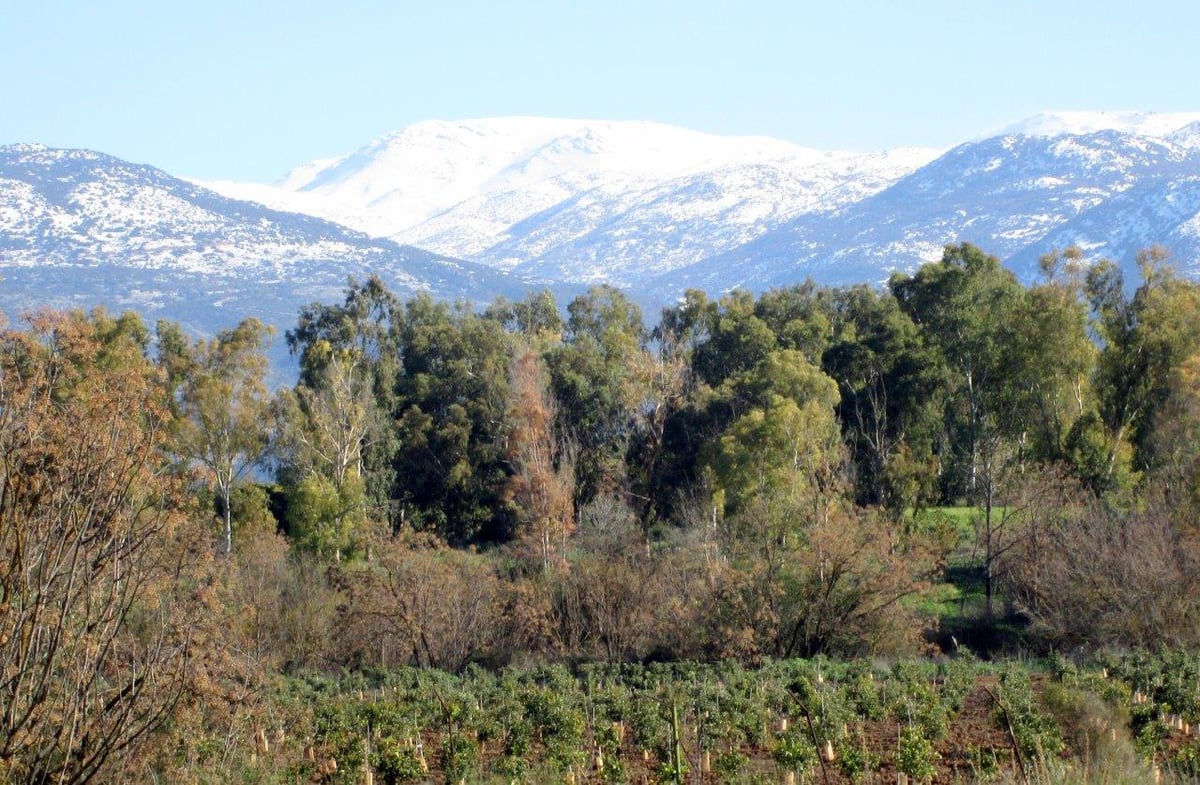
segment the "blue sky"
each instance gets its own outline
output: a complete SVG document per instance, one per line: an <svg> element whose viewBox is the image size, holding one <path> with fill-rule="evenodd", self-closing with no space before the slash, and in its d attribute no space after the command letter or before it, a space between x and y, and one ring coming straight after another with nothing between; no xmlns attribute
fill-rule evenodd
<svg viewBox="0 0 1200 785"><path fill-rule="evenodd" d="M1200 110L1199 2L1109 2L894 0L692 2L528 0L315 3L302 0L111 1L8 0L0 19L0 141L92 148L192 177L270 181L305 160L348 152L381 134L420 120L512 115L654 120L712 132L765 135L824 149L872 150L907 144L947 146L1045 109Z"/></svg>

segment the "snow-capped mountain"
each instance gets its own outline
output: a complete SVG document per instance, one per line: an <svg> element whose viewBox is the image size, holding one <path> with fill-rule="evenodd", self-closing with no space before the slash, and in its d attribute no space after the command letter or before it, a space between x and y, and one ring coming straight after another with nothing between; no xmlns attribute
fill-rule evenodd
<svg viewBox="0 0 1200 785"><path fill-rule="evenodd" d="M1190 213L1187 178L1200 175L1200 113L1055 112L1038 115L945 151L915 147L870 154L821 152L770 139L722 137L653 124L516 118L421 123L376 140L348 156L304 164L274 186L216 185L223 192L344 222L364 231L516 273L532 281L609 282L669 298L684 285L714 290L787 284L810 276L827 283L885 280L889 273L938 257L945 243L971 240L1031 275L1038 255L1069 242L1079 243L1093 255L1130 260L1141 238L1171 244L1184 267L1200 256L1200 216ZM1119 211L1127 227L1106 230Z"/></svg>
<svg viewBox="0 0 1200 785"><path fill-rule="evenodd" d="M1129 262L1137 249L1153 242L1168 243L1177 223L1190 217L1176 210L1144 225L1139 246L1130 234L1122 235L1106 213L1114 203L1145 205L1167 184L1180 184L1200 173L1198 152L1164 139L1106 130L1078 135L1044 136L1009 134L961 145L880 192L827 215L805 214L749 243L659 280L657 286L723 288L732 285L761 288L793 282L798 269L825 283L881 282L894 270L907 270L939 257L944 244L967 240L1006 260L1021 276L1032 278L1038 257L1048 250L1076 243L1091 253ZM1200 247L1182 243L1175 249L1185 263Z"/></svg>
<svg viewBox="0 0 1200 785"><path fill-rule="evenodd" d="M905 148L877 154L827 153L761 137L723 137L653 123L502 118L498 119L420 123L374 141L346 157L305 164L283 178L277 188L220 183L210 184L224 193L339 220L367 232L520 273L532 279L633 284L649 276L684 267L747 242L805 212L826 212L874 193L937 156L937 149Z"/></svg>
<svg viewBox="0 0 1200 785"><path fill-rule="evenodd" d="M206 333L252 314L286 328L303 302L340 300L347 278L377 273L401 296L417 291L479 302L549 284L564 298L581 285L604 282L625 286L647 307L670 301L689 285L717 293L738 286L759 290L812 278L823 283L883 282L889 274L937 258L946 243L970 241L999 256L1023 277L1033 279L1039 255L1071 244L1129 265L1139 249L1156 242L1167 246L1185 272L1200 278L1200 114L1062 113L1042 114L947 150L901 149L871 154L822 152L764 138L719 137L656 124L519 118L421 123L380 139L349 155L302 165L275 185L223 183L210 188L101 154L24 145L0 146L0 308L12 314L31 305L136 307L149 317L166 316Z"/></svg>
<svg viewBox="0 0 1200 785"><path fill-rule="evenodd" d="M1136 136L1159 137L1169 136L1182 127L1200 120L1200 113L1164 113L1121 111L1060 111L1038 113L986 136L1012 136L1016 135L1049 137L1068 135L1081 135L1105 131L1113 131Z"/></svg>
<svg viewBox="0 0 1200 785"><path fill-rule="evenodd" d="M0 306L11 314L39 304L86 307L102 303L113 309L135 308L147 315L178 319L197 332L211 332L252 314L285 329L293 324L300 304L340 299L349 276L379 275L400 295L430 290L443 297L483 300L523 288L496 271L366 235L312 216L280 212L229 198L151 168L89 151L52 149L37 145L13 145L0 148Z"/></svg>

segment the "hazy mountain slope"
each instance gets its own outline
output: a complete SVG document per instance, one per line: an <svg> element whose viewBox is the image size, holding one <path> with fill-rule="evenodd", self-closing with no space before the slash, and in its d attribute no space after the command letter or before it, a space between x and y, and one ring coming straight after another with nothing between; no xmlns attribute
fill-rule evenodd
<svg viewBox="0 0 1200 785"><path fill-rule="evenodd" d="M654 285L665 288L696 286L721 289L736 285L758 288L787 283L809 276L827 283L882 281L895 269L910 269L939 256L943 244L968 240L1011 262L1019 273L1030 276L1038 255L1064 243L1057 230L1123 194L1132 193L1125 206L1161 186L1200 174L1198 151L1166 139L1103 131L1080 135L1052 136L1004 135L962 145L878 193L829 214L801 216L747 244L656 280ZM1092 234L1088 248L1095 254L1125 255L1126 246ZM1174 227L1160 222L1155 228L1165 241ZM1181 252L1193 255L1199 248L1190 245Z"/></svg>
<svg viewBox="0 0 1200 785"><path fill-rule="evenodd" d="M282 180L278 191L261 186L214 185L223 191L294 209L308 210L398 240L546 280L607 281L633 285L653 274L681 267L749 241L802 212L828 210L881 189L936 156L935 150L908 148L876 154L825 153L775 140L750 137L723 137L650 123L501 118L497 119L422 123L376 140L347 157L305 165Z"/></svg>
<svg viewBox="0 0 1200 785"><path fill-rule="evenodd" d="M368 236L313 217L274 211L256 204L236 201L153 169L89 151L52 149L35 145L14 145L0 148L0 306L11 313L42 304L89 306L102 303L114 308L135 307L151 318L161 315L186 322L191 328L205 333L252 315L287 328L303 302L339 299L349 276L379 275L401 295L428 290L443 297L482 300L523 289L522 285L492 270Z"/></svg>
<svg viewBox="0 0 1200 785"><path fill-rule="evenodd" d="M1151 234L1174 245L1182 260L1200 255L1195 222L1177 207L1134 206L1138 197L1154 201L1166 185L1200 174L1200 115L1127 112L1046 112L942 153L927 149L902 149L873 154L825 153L772 140L718 137L655 124L516 118L421 123L376 140L348 156L306 164L284 178L279 188L239 186L268 202L339 218L359 227L544 282L610 283L656 292L665 300L687 285L722 290L738 285L760 288L812 277L825 282L883 281L894 269L908 269L938 256L944 243L974 241L1029 274L1036 256L1076 235L1096 255L1128 256L1131 237ZM1116 227L1107 239L1102 221L1141 209L1156 211L1142 235ZM1109 199L1132 194L1103 211Z"/></svg>

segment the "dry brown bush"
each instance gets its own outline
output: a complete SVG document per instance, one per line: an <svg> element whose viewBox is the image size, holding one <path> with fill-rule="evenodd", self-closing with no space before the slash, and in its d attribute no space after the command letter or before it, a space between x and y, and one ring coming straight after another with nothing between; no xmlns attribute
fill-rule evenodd
<svg viewBox="0 0 1200 785"><path fill-rule="evenodd" d="M938 564L937 551L916 535L902 538L883 514L834 503L805 527L779 537L730 543L728 564L718 575L715 627L722 640L720 654L755 660L764 656L783 657L910 652L921 646L923 624L910 605L927 587Z"/></svg>
<svg viewBox="0 0 1200 785"><path fill-rule="evenodd" d="M164 469L162 448L168 424L158 374L142 353L140 322L96 315L42 313L31 318L29 330L0 333L0 767L13 782L79 782L112 778L138 756L151 734L171 713L186 684L195 595L182 591L191 570L177 484Z"/></svg>
<svg viewBox="0 0 1200 785"><path fill-rule="evenodd" d="M338 583L346 598L339 614L334 644L345 661L386 667L402 663L455 671L491 650L500 621L501 587L490 560L474 552L451 549L433 536L405 532L374 545L372 561L347 568L338 575Z"/></svg>
<svg viewBox="0 0 1200 785"><path fill-rule="evenodd" d="M1056 494L1043 501L1028 524L1028 533L1006 557L1004 567L1015 604L1032 620L1034 631L1056 648L1119 646L1155 648L1162 645L1193 646L1200 644L1200 543L1192 534L1193 528L1153 490L1144 506L1132 511L1114 510L1070 483L1058 482Z"/></svg>

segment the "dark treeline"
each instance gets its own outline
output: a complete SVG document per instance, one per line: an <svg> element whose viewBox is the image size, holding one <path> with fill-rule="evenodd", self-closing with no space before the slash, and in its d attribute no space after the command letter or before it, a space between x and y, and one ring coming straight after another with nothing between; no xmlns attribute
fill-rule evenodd
<svg viewBox="0 0 1200 785"><path fill-rule="evenodd" d="M1179 277L1156 248L1139 257L1142 279L1134 290L1111 262L1085 266L1075 248L1042 259L1043 281L1027 287L982 250L965 243L884 288L801 285L753 295L738 290L715 300L690 290L651 327L622 291L598 286L561 309L546 292L479 310L420 297L401 303L376 279L351 283L342 303L308 305L284 338L301 365L297 385L271 394L264 383L269 330L252 318L208 340L191 340L175 324L159 323L156 338L135 316L41 314L4 333L0 347L0 610L0 705L6 705L0 763L24 779L111 770L168 713L179 736L212 734L214 705L238 716L266 674L292 670L568 660L745 659L917 651L945 640L928 600L959 569L977 576L983 589L975 629L1018 629L1023 647L1144 647L1200 644L1200 451L1200 285ZM104 755L75 752L97 706L127 706L128 713L85 736ZM938 509L970 507L968 533ZM128 678L86 679L94 672L129 673ZM38 675L30 661L56 663Z"/></svg>
<svg viewBox="0 0 1200 785"><path fill-rule="evenodd" d="M1019 614L1048 645L1150 644L1192 636L1190 532L1196 486L1192 414L1200 338L1200 287L1177 276L1157 248L1139 257L1143 280L1132 294L1114 263L1084 266L1076 248L1042 259L1043 281L1025 287L993 257L964 243L946 248L942 261L892 279L886 288L797 286L754 295L738 290L717 300L690 290L651 327L622 291L598 286L561 309L547 292L477 310L420 297L401 303L376 279L351 284L343 303L308 305L285 338L301 366L298 385L271 398L262 387L266 332L251 320L209 342L190 344L170 325L160 325L158 364L168 369L179 420L174 444L179 460L205 469L222 523L222 548L237 550L240 528L277 528L295 552L343 565L334 581L344 630L360 637L340 657L383 664L404 660L455 668L476 657L760 657L872 651L938 637L915 610L964 538L945 520L922 512L951 505L975 509L969 566L980 573L985 598L982 623ZM469 637L435 653L433 617L465 614L433 606L459 592L477 613ZM276 486L248 485L254 466L270 466ZM418 584L432 589L428 608L408 608Z"/></svg>

